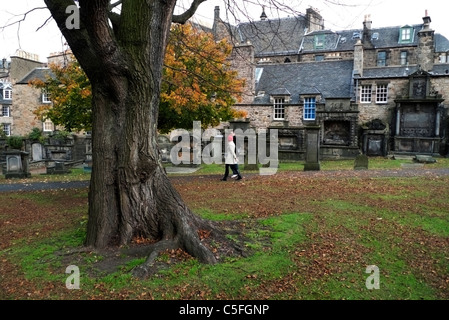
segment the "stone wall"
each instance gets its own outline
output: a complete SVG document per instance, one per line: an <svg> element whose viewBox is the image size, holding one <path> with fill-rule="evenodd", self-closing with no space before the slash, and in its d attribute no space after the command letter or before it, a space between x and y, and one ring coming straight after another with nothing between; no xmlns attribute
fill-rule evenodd
<svg viewBox="0 0 449 320"><path fill-rule="evenodd" d="M243 44L234 46L231 56L230 55L231 67L232 69L237 71L238 77L245 80L245 86L243 89L242 101L240 102L243 104L251 103L253 101L253 97L255 89L255 79L254 56L254 47L249 44Z"/></svg>
<svg viewBox="0 0 449 320"><path fill-rule="evenodd" d="M292 105L286 106L285 111L285 120L273 120L273 105L237 105L233 107L237 110L245 110L248 114L248 119L249 117L251 127L255 127L258 129L266 129L272 127L303 127L303 105Z"/></svg>
<svg viewBox="0 0 449 320"><path fill-rule="evenodd" d="M10 69L11 80L13 84L25 77L31 71L36 68L45 66L45 64L38 61L32 60L18 56L12 56L11 59L11 71Z"/></svg>
<svg viewBox="0 0 449 320"><path fill-rule="evenodd" d="M376 103L376 86L380 81L377 78L372 80L364 80L359 83L359 91L357 92L357 96L358 102L360 99L360 91L361 85L372 85L372 103L359 103L359 125L365 124L373 120L377 119L381 120L386 123L391 123L392 118L394 114L394 110L396 106L395 99L400 95L404 93L408 88L409 79L389 79L380 82L385 83L388 80L388 99L387 103L382 104Z"/></svg>
<svg viewBox="0 0 449 320"><path fill-rule="evenodd" d="M13 92L13 105L11 108L11 115L14 122L13 122L11 135L20 136L25 136L29 134L34 127L36 127L42 130L42 121L38 120L33 112L41 105L41 100L40 90L24 84L19 85L15 84Z"/></svg>
<svg viewBox="0 0 449 320"><path fill-rule="evenodd" d="M340 52L335 52L305 53L301 54L299 58L300 62L315 62L316 60L316 56L321 55L325 56L324 57L324 61L335 60L349 60L353 59L354 55L354 51L344 51Z"/></svg>

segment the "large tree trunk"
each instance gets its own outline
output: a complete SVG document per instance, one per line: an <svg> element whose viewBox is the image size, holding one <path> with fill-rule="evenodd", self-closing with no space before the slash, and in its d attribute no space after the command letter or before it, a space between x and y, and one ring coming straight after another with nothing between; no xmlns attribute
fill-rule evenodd
<svg viewBox="0 0 449 320"><path fill-rule="evenodd" d="M63 8L72 1L68 0L44 0L48 6L75 55L91 81L93 93L93 167L89 195L89 214L86 245L98 248L128 244L136 235L161 241L154 248L156 252L165 248L181 247L204 263L215 263L217 258L201 242L197 232L198 228L207 228L208 224L195 216L187 207L171 183L163 167L157 143L157 124L163 61L175 0L154 1L136 0L122 2L120 21L113 21L115 28L111 28L109 23L108 0L81 0L81 30L64 30L65 18ZM140 270L144 272L154 259L153 253Z"/></svg>

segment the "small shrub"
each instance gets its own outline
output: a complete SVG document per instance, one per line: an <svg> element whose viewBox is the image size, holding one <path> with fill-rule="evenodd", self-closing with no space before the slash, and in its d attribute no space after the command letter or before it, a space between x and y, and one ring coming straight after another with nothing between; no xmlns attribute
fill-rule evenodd
<svg viewBox="0 0 449 320"><path fill-rule="evenodd" d="M34 127L30 133L29 132L28 138L33 141L39 141L40 143L44 143L45 137L43 135L42 131L38 128Z"/></svg>
<svg viewBox="0 0 449 320"><path fill-rule="evenodd" d="M8 146L12 149L21 149L23 145L23 138L19 136L9 136L7 142Z"/></svg>

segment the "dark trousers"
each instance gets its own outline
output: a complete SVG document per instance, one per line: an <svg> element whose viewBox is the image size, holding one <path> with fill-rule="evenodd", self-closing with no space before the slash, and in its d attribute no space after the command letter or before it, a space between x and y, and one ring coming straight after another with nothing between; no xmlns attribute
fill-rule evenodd
<svg viewBox="0 0 449 320"><path fill-rule="evenodd" d="M234 174L238 175L239 179L241 177L238 166L238 164L226 164L225 167L225 173L223 179L224 180L226 180L228 178L229 174L230 167L233 173Z"/></svg>

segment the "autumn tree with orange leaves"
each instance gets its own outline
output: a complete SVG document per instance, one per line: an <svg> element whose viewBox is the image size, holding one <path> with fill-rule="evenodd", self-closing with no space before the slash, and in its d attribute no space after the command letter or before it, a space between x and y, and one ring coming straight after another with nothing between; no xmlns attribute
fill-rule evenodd
<svg viewBox="0 0 449 320"><path fill-rule="evenodd" d="M222 121L245 116L244 111L238 111L232 108L235 103L240 101L245 80L238 79L236 71L231 70L227 60L233 47L225 40L216 43L212 35L187 25L173 25L166 51L158 122L159 131L165 133L178 128L190 129L193 125L193 121L200 121L203 127L216 126ZM51 71L46 81L38 80L31 81L30 85L47 91L51 97L52 105L44 104L34 111L37 117L43 119L50 119L54 124L64 126L67 131L90 131L92 126L92 90L88 79L77 61L73 61L66 66L53 64L49 66Z"/></svg>
<svg viewBox="0 0 449 320"><path fill-rule="evenodd" d="M65 66L54 64L49 65L51 71L45 82L39 79L32 80L29 84L35 87L46 91L53 104L46 104L42 105L34 111L35 115L42 120L49 119L56 125L62 125L67 131L90 131L92 126L92 90L89 80L77 61L74 60Z"/></svg>
<svg viewBox="0 0 449 320"><path fill-rule="evenodd" d="M238 79L236 71L230 69L228 58L231 54L232 46L226 41L215 42L212 35L203 31L193 28L190 24L184 25L173 25L170 35L165 58L165 65L163 76L160 110L158 128L164 133L176 128L192 128L193 121L201 121L203 127L216 126L222 121L244 116L243 111L236 111L232 107L236 102L240 102L245 80Z"/></svg>

